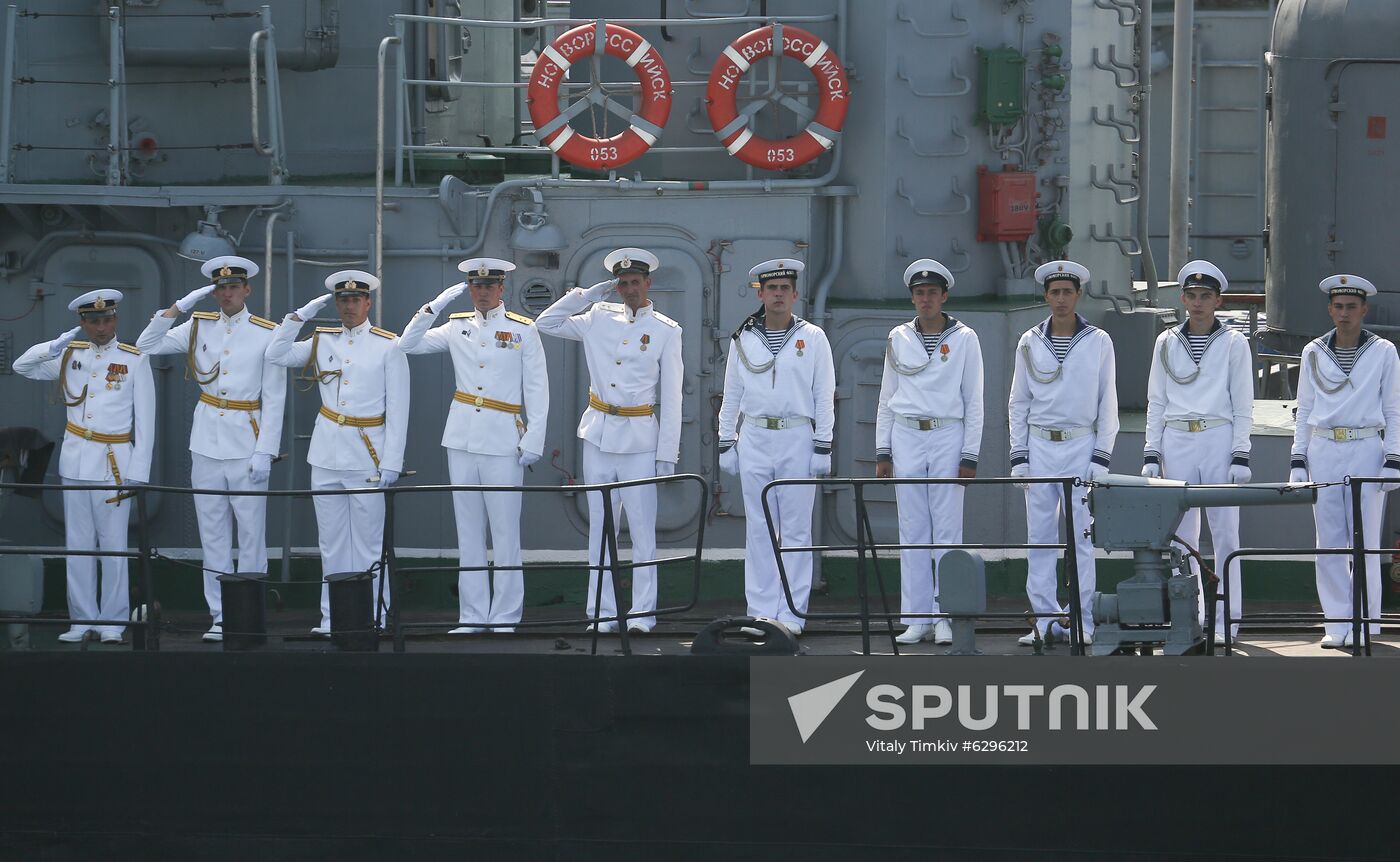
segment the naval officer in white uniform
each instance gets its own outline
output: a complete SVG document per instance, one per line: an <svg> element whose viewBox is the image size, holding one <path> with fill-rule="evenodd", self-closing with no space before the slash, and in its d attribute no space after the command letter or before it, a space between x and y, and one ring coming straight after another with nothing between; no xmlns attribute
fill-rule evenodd
<svg viewBox="0 0 1400 862"><path fill-rule="evenodd" d="M1206 260L1189 261L1177 275L1188 320L1161 333L1154 346L1149 374L1143 476L1179 480L1192 484L1247 484L1251 479L1250 458L1253 403L1253 365L1248 340L1242 333L1225 326L1214 316L1229 282L1221 270ZM1239 548L1239 507L1207 508L1217 574L1223 561ZM1201 509L1188 510L1176 532L1191 548L1199 548ZM1233 562L1229 575L1230 619L1237 621L1243 608L1239 561ZM1217 603L1214 639L1217 644L1224 645L1224 614ZM1201 619L1204 625L1204 586L1200 597ZM1199 565L1193 558L1190 565L1200 579ZM1236 622L1231 629L1232 638L1239 628Z"/></svg>
<svg viewBox="0 0 1400 862"><path fill-rule="evenodd" d="M977 333L942 311L955 277L941 262L925 258L910 264L903 276L918 316L890 330L876 417L876 478L976 477L983 426L983 362ZM895 486L901 544L960 544L963 540L964 487L952 484ZM946 552L923 549L901 551L901 609L906 615L939 613L934 569ZM908 615L902 621L909 627L896 640L908 644L930 639L939 644L953 642L948 620Z"/></svg>
<svg viewBox="0 0 1400 862"><path fill-rule="evenodd" d="M402 472L409 408L409 368L395 333L368 324L373 292L381 285L371 273L344 269L325 278L326 291L283 319L266 351L269 361L281 366L303 368L303 378L318 384L322 403L307 454L312 490L385 488L396 482ZM385 502L381 494L317 495L314 500L323 573L365 572L381 560ZM298 331L333 297L342 326L317 327L312 337L294 343ZM322 583L320 624L312 630L313 634L330 634L329 589ZM378 603L379 579L376 573L373 588Z"/></svg>
<svg viewBox="0 0 1400 862"><path fill-rule="evenodd" d="M1301 355L1295 435L1292 450L1290 482L1336 483L1348 476L1393 478L1400 484L1400 373L1395 346L1361 327L1376 287L1360 275L1340 274L1325 278L1318 287L1328 296L1328 311L1335 328L1306 345ZM1318 547L1333 548L1353 547L1351 488L1338 484L1319 489L1314 514ZM1318 555L1315 568L1318 593L1325 616L1341 620L1352 616L1355 579L1349 556ZM1384 493L1397 485L1365 484L1361 500L1363 536L1368 548L1379 547ZM1366 555L1365 574L1368 601L1362 612L1373 619L1381 613L1380 563L1376 555ZM1345 622L1326 622L1322 647L1350 646L1353 642L1352 626ZM1369 635L1379 634L1380 625L1371 625Z"/></svg>
<svg viewBox="0 0 1400 862"><path fill-rule="evenodd" d="M819 477L831 473L835 378L831 349L824 330L792 313L800 294L797 280L805 264L789 258L764 261L749 270L750 281L757 284L762 308L746 319L731 338L718 428L721 469L741 478L746 522L745 585L748 615L777 619L795 636L804 630L812 579L812 552L785 552L784 567L796 612L788 605L764 515L762 492L765 485L774 479ZM769 495L769 505L775 519L780 545L810 546L815 485L781 487Z"/></svg>
<svg viewBox="0 0 1400 862"><path fill-rule="evenodd" d="M448 353L452 358L456 387L441 441L447 453L450 480L453 485L522 485L524 469L539 460L543 451L549 400L548 372L540 338L531 318L506 310L503 300L506 275L516 267L512 262L493 258L472 258L458 264L468 281L450 286L415 314L400 337L400 348L407 354ZM520 521L522 491L504 492L454 492L453 499L459 545L459 626L450 633L513 632L522 615L524 590L521 566ZM434 321L463 291L469 291L474 310L451 314L447 323L430 329ZM496 570L492 579L486 568L486 526L489 521Z"/></svg>
<svg viewBox="0 0 1400 862"><path fill-rule="evenodd" d="M1087 323L1075 310L1091 272L1073 261L1059 260L1045 263L1034 272L1052 314L1022 335L1017 343L1008 409L1012 477L1078 477L1091 480L1106 476L1119 427L1113 342L1106 332ZM1058 543L1063 506L1076 502L1064 499L1060 486L1042 483L1025 486L1028 544ZM1087 503L1080 503L1074 511L1075 541L1083 626L1087 642L1094 626L1091 603L1096 583L1094 548L1087 532L1092 521ZM1028 550L1027 593L1033 612L1046 615L1067 613L1056 596L1056 550ZM1049 616L1037 616L1036 627L1045 639L1068 639L1068 632ZM1019 639L1022 645L1034 644L1036 631ZM1075 494L1082 501L1088 494Z"/></svg>
<svg viewBox="0 0 1400 862"><path fill-rule="evenodd" d="M649 251L628 247L608 253L603 264L613 278L588 287L572 289L537 317L536 325L540 332L582 342L590 379L589 405L578 424L577 436L583 440L583 473L586 484L631 480L673 474L679 457L683 375L680 325L656 310L647 293L660 261ZM634 560L655 559L656 486L650 484L630 487L613 494L614 518L626 512ZM630 632L647 633L655 626L656 566L633 568L631 612L643 614L628 621ZM602 555L602 494L589 493L589 562L596 567ZM606 618L617 614L611 568L603 584L601 614L595 606L597 571L591 573L588 591L588 615ZM623 301L618 303L602 301L616 288ZM599 631L616 632L616 622L601 622Z"/></svg>
<svg viewBox="0 0 1400 862"><path fill-rule="evenodd" d="M78 313L79 325L53 340L34 345L14 362L14 372L34 380L57 380L66 408L66 423L59 463L59 475L64 485L102 484L135 485L149 482L155 430L154 384L147 359L137 348L116 340L117 306L122 299L121 291L100 288L77 297L67 308ZM68 614L74 620L122 621L129 619L128 566L125 557L78 556L66 558ZM63 491L65 543L70 550L125 551L132 503L122 500L116 491ZM94 626L77 623L58 636L61 642L81 642L95 629L103 643L122 643L124 625ZM102 567L101 591L98 595L97 559Z"/></svg>
<svg viewBox="0 0 1400 862"><path fill-rule="evenodd" d="M265 354L276 324L250 313L246 304L252 289L248 281L259 273L257 264L243 257L225 256L206 260L200 271L214 283L195 289L152 319L135 343L144 355L185 354L186 378L192 378L201 391L193 415L190 437L191 488L242 491L267 491L271 466L280 449L286 388L286 370L267 361ZM262 576L267 572L266 497L197 495L193 498L202 548L204 593L213 621L203 640L222 641L222 608L219 575L234 572ZM219 306L219 312L193 312L189 321L174 327L175 321L209 294ZM236 570L232 552L233 523L236 519L239 551Z"/></svg>

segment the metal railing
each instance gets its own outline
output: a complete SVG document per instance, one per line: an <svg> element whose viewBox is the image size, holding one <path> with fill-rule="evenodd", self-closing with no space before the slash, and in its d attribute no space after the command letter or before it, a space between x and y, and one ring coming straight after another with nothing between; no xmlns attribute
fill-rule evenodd
<svg viewBox="0 0 1400 862"><path fill-rule="evenodd" d="M697 474L680 474L617 482L552 486L446 485L320 490L307 489L247 491L154 485L40 484L0 482L0 491L110 491L134 503L137 550L73 550L64 546L0 545L0 555L19 555L115 557L139 562L139 576L130 580L132 607L147 609L138 620L93 620L0 612L0 624L117 626L134 628L133 650L159 650L162 613L155 594L152 563L156 559L171 560L151 544L147 496L162 493L190 496L305 498L374 494L385 496L384 531L380 557L370 568L388 572L388 578L380 578L380 594L374 598L374 625L392 636L395 652L405 651L405 632L414 629L442 628L443 622L405 622L401 610L406 578L409 574L478 571L488 576L495 571L576 570L599 574L593 597L594 615L582 618L521 621L510 625L521 628L557 626L561 623L593 624L592 651L596 655L602 623L617 622L623 654L632 654L628 621L640 617L674 616L688 612L698 604L705 519L699 518L694 551L651 559L620 560L617 538L618 514L613 510L612 491L644 485L695 484L699 490L697 504L701 512L709 499L709 485ZM407 495L454 492L597 493L601 496L603 541L598 560L514 566L398 566L395 546L396 500ZM692 566L690 597L682 604L642 611L622 610L615 579L623 573L650 566L660 566L688 564ZM616 615L601 616L605 572L609 573ZM275 584L322 583L327 572L315 581L280 580ZM386 581L391 599L383 615ZM496 628L506 624L472 623L484 628ZM203 565L189 564L195 571L205 572ZM255 634L225 630L224 635Z"/></svg>
<svg viewBox="0 0 1400 862"><path fill-rule="evenodd" d="M1072 655L1085 655L1074 515L1074 490L1082 481L1074 477L972 478L839 478L779 479L766 484L760 496L787 608L802 620L859 620L861 628L863 654L870 655L871 618L884 619L893 654L899 655L894 629L895 617L947 620L959 615L948 613L906 613L890 610L877 553L881 551L929 550L1063 550L1063 576L1056 582L1070 591L1069 611ZM926 485L994 486L1049 484L1061 487L1065 542L1040 544L990 543L944 543L908 544L875 542L864 491L869 486ZM792 546L782 544L774 522L769 495L777 488L802 485L851 487L856 507L856 544ZM813 612L797 608L784 562L786 553L818 553L855 551L857 556L857 595L860 607L856 612ZM1002 620L1065 616L1061 613L983 612L976 615L977 619ZM882 606L881 611L871 611L867 564L873 571Z"/></svg>

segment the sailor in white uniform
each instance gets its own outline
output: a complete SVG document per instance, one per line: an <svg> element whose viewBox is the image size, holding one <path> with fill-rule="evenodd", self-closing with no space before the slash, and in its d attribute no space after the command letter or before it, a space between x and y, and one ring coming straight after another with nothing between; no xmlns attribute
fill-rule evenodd
<svg viewBox="0 0 1400 862"><path fill-rule="evenodd" d="M409 410L409 368L395 333L368 324L373 292L381 286L375 275L355 270L340 270L325 279L326 292L286 316L277 327L267 351L268 360L280 366L303 368L303 378L318 385L322 402L308 451L312 490L385 488L396 482L402 472ZM317 495L314 500L323 573L365 572L381 560L385 502L381 494ZM342 326L317 327L311 338L294 341L303 323L310 320L333 297ZM322 584L321 619L313 634L330 634L329 589ZM373 586L377 604L380 586L377 572Z"/></svg>
<svg viewBox="0 0 1400 862"><path fill-rule="evenodd" d="M246 305L251 289L248 280L258 274L258 264L242 257L226 256L207 260L200 271L214 282L196 289L154 316L135 344L146 355L185 354L186 378L192 378L201 390L191 425L191 488L242 491L266 491L272 462L279 455L286 388L286 370L267 361L265 354L276 324L251 314ZM267 572L266 497L195 495L193 499L203 553L203 587L213 623L203 640L222 641L221 574L236 573L264 576ZM193 312L190 320L175 327L175 320L210 294L219 306L219 312ZM236 570L232 552L233 523L236 519L239 551Z"/></svg>
<svg viewBox="0 0 1400 862"><path fill-rule="evenodd" d="M655 255L640 248L617 249L606 256L603 264L613 277L585 289L573 288L537 317L536 326L540 332L582 342L590 379L589 405L578 424L577 436L583 440L583 477L588 484L633 480L674 474L679 455L683 374L680 325L657 311L647 294L659 262ZM622 489L611 496L615 520L626 512L634 560L655 560L656 485L646 484ZM655 565L632 569L632 600L628 630L644 634L654 628L657 590ZM600 493L589 493L589 562L597 567L602 556L603 503ZM597 571L589 575L588 616L605 618L618 615L611 566L603 583L601 614L595 606ZM616 632L617 622L600 622L599 631ZM603 302L615 287L623 302Z"/></svg>
<svg viewBox="0 0 1400 862"><path fill-rule="evenodd" d="M455 485L522 485L524 469L537 461L543 452L549 397L548 373L540 338L531 318L506 310L503 300L506 275L516 267L509 261L492 258L474 258L461 262L457 268L467 274L467 281L451 285L414 315L398 341L405 354L448 353L452 358L456 387L441 441L447 453L450 481ZM521 491L503 492L454 492L453 499L459 545L459 626L450 633L512 632L521 618L524 594L520 539ZM455 313L442 325L429 329L444 309L468 290L475 310ZM489 522L496 571L493 579L487 569L486 527Z"/></svg>
<svg viewBox="0 0 1400 862"><path fill-rule="evenodd" d="M721 469L741 478L746 522L745 583L748 615L778 619L794 636L802 634L811 591L813 554L809 551L784 552L784 567L796 612L790 607L780 578L763 508L763 487L775 479L821 477L831 472L835 381L831 349L824 330L792 313L800 294L797 280L805 265L793 259L772 259L754 266L749 273L763 307L745 320L730 341L718 430ZM816 485L800 485L777 488L767 497L781 545L809 546Z"/></svg>
<svg viewBox="0 0 1400 862"><path fill-rule="evenodd" d="M1062 259L1041 265L1034 276L1041 285L1052 315L1020 336L1016 349L1009 408L1011 476L1016 477L1079 477L1091 480L1106 476L1119 427L1116 388L1114 346L1106 332L1087 323L1075 310L1090 272L1083 265ZM1064 504L1061 487L1042 483L1026 485L1027 532L1029 544L1057 543ZM1056 550L1028 550L1027 594L1033 611L1038 614L1066 614L1056 595ZM1088 505L1082 503L1073 511L1083 627L1087 639L1094 625L1091 603L1096 584L1094 549L1087 532L1092 521ZM1049 616L1038 616L1036 625L1044 639L1068 639L1067 631ZM1024 646L1035 643L1035 631L1019 639Z"/></svg>
<svg viewBox="0 0 1400 862"><path fill-rule="evenodd" d="M137 485L149 482L155 430L154 386L147 358L136 348L116 340L117 306L122 299L121 291L100 288L77 297L67 308L78 313L79 325L53 340L34 345L14 362L14 372L34 380L57 380L66 408L66 422L58 472L64 485ZM129 618L127 559L122 557L77 556L66 559L68 614L74 620L124 621ZM118 491L63 491L65 543L70 550L125 551L132 504L122 498ZM96 631L103 643L122 643L124 626L111 624L96 627L76 622L58 640L76 644ZM98 593L97 559L101 559L102 587Z"/></svg>
<svg viewBox="0 0 1400 862"><path fill-rule="evenodd" d="M918 316L894 328L889 334L876 418L876 478L973 478L976 474L983 428L983 362L977 333L942 311L955 277L941 262L925 258L910 264L903 276ZM963 540L964 487L951 484L895 486L901 544L960 544ZM924 640L952 643L951 626L947 620L912 615L939 613L934 569L946 552L923 549L901 551L901 605L907 629L896 641L908 644Z"/></svg>
<svg viewBox="0 0 1400 862"><path fill-rule="evenodd" d="M1301 355L1295 435L1292 450L1290 482L1336 483L1348 476L1394 478L1398 484L1364 484L1361 499L1363 537L1368 548L1379 547L1384 493L1400 485L1400 373L1395 345L1362 328L1370 297L1377 294L1374 284L1357 275L1339 274L1324 279L1318 287L1329 296L1328 312L1336 328L1306 345ZM1338 484L1320 488L1314 512L1318 548L1353 547L1351 488ZM1315 580L1325 617L1341 620L1352 617L1355 582L1350 556L1318 555ZM1380 563L1376 555L1366 555L1367 617L1378 618L1381 610ZM1326 622L1323 647L1351 646L1353 642L1352 626L1345 622ZM1380 625L1371 625L1369 635L1379 634Z"/></svg>
<svg viewBox="0 0 1400 862"><path fill-rule="evenodd" d="M1250 456L1253 403L1253 371L1251 351L1246 336L1221 324L1215 315L1229 281L1220 269L1205 260L1189 261L1177 275L1188 320L1163 332L1156 340L1149 374L1143 476L1179 480L1192 484L1247 484L1251 479ZM1239 547L1239 507L1207 508L1216 569ZM1191 509L1177 528L1177 534L1194 549L1199 547L1201 509ZM1238 560L1229 573L1230 617L1237 621L1243 608ZM1217 644L1225 644L1223 611L1217 603L1214 639ZM1201 620L1204 625L1205 587L1201 587ZM1200 578L1199 564L1192 558L1191 567ZM1232 638L1238 629L1237 622L1231 628Z"/></svg>

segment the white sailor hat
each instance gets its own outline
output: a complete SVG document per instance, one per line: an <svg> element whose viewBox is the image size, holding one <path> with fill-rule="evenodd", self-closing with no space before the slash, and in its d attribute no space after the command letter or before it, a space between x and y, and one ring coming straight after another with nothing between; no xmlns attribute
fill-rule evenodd
<svg viewBox="0 0 1400 862"><path fill-rule="evenodd" d="M801 261L789 258L780 258L764 261L751 268L749 272L750 281L756 281L760 284L772 279L784 278L791 279L796 282L797 276L805 270L805 264Z"/></svg>
<svg viewBox="0 0 1400 862"><path fill-rule="evenodd" d="M207 278L213 280L217 284L245 281L259 273L259 266L251 260L238 256L219 256L208 260L201 267L201 273Z"/></svg>
<svg viewBox="0 0 1400 862"><path fill-rule="evenodd" d="M604 266L613 276L618 276L624 273L635 273L645 275L649 275L659 269L659 261L656 255L643 249L632 247L624 247L616 250L608 254L604 260Z"/></svg>
<svg viewBox="0 0 1400 862"><path fill-rule="evenodd" d="M1377 288L1368 280L1359 276L1347 274L1336 274L1322 280L1319 285L1319 289L1330 296L1360 296L1364 300L1377 294Z"/></svg>
<svg viewBox="0 0 1400 862"><path fill-rule="evenodd" d="M485 257L466 259L458 264L458 269L467 274L469 283L492 283L504 280L505 275L517 267L507 260Z"/></svg>
<svg viewBox="0 0 1400 862"><path fill-rule="evenodd" d="M325 279L326 288L338 295L345 294L359 294L366 295L379 288L380 282L378 278L367 272L356 270L342 270L332 274Z"/></svg>
<svg viewBox="0 0 1400 862"><path fill-rule="evenodd" d="M1044 287L1051 281L1061 279L1067 279L1078 285L1090 280L1090 271L1082 265L1068 260L1054 260L1041 265L1035 272L1034 276L1036 281Z"/></svg>
<svg viewBox="0 0 1400 862"><path fill-rule="evenodd" d="M903 277L905 285L910 288L918 285L938 285L950 290L954 284L953 274L941 263L932 259L924 258L915 261L906 268Z"/></svg>
<svg viewBox="0 0 1400 862"><path fill-rule="evenodd" d="M84 319L95 319L113 316L116 314L116 305L122 300L123 295L120 291L113 289L97 289L83 294L69 303L68 309L79 313L80 317Z"/></svg>
<svg viewBox="0 0 1400 862"><path fill-rule="evenodd" d="M1180 271L1177 279L1181 289L1196 288L1206 288L1213 289L1220 293L1228 289L1228 280L1221 270L1213 264L1204 260L1193 260L1184 265Z"/></svg>

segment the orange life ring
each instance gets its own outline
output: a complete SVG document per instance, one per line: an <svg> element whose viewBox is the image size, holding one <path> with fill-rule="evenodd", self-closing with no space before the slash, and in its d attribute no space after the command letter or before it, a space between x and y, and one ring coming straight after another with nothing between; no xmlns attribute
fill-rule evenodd
<svg viewBox="0 0 1400 862"><path fill-rule="evenodd" d="M668 72L659 52L642 36L624 27L600 21L593 24L580 25L560 35L542 52L531 76L527 93L527 106L541 142L570 164L599 169L616 167L636 159L656 142L669 116L672 100L671 83ZM604 53L623 60L637 75L641 85L642 109L631 116L627 129L609 138L592 138L577 132L569 126L569 116L559 110L559 91L567 70L574 63L595 53Z"/></svg>
<svg viewBox="0 0 1400 862"><path fill-rule="evenodd" d="M723 51L710 74L706 95L708 115L713 129L730 154L753 166L773 170L784 170L810 161L832 147L839 136L849 106L849 87L844 69L839 59L826 43L810 32L794 26L775 25L780 28L783 53L804 63L817 79L820 93L820 104L812 121L803 131L783 140L761 138L749 128L750 116L740 116L737 107L737 87L754 61L773 55L774 25L769 25L752 31L738 38Z"/></svg>

